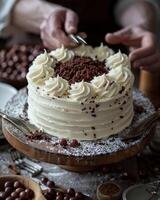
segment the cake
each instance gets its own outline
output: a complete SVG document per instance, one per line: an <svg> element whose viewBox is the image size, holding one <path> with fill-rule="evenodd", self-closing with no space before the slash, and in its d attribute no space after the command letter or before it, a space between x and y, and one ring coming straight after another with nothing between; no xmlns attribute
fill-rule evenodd
<svg viewBox="0 0 160 200"><path fill-rule="evenodd" d="M36 57L31 66L27 75L28 85L28 117L31 123L35 125L46 133L59 138L76 139L80 141L83 140L95 140L108 137L112 135L117 134L130 125L134 116L132 92L134 77L131 71L128 56L120 52L115 53L109 48L101 44L100 46L94 48L88 45L82 45L74 49L70 50L63 47L59 48L48 53L46 50L41 54Z"/></svg>

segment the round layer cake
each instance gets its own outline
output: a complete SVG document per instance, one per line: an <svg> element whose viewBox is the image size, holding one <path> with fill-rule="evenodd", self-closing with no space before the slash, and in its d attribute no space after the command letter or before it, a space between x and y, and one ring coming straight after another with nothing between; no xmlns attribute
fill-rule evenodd
<svg viewBox="0 0 160 200"><path fill-rule="evenodd" d="M28 116L30 121L46 133L62 138L82 140L96 140L101 138L105 138L118 133L130 125L134 115L133 106L132 90L134 78L130 68L130 63L127 55L120 53L122 52L115 53L106 46L101 45L95 48L86 45L82 45L75 49L71 50L65 49L63 46L48 53L45 51L36 58L31 66L27 75L28 85Z"/></svg>

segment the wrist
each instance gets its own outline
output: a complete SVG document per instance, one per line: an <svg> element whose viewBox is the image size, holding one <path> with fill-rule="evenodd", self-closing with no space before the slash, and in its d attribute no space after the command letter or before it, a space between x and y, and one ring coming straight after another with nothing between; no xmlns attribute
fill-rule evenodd
<svg viewBox="0 0 160 200"><path fill-rule="evenodd" d="M55 4L51 4L41 0L21 0L17 2L13 9L12 14L12 25L17 27L25 31L39 34L40 32L40 27L43 21L52 13L54 9L59 8L60 8L60 6Z"/></svg>

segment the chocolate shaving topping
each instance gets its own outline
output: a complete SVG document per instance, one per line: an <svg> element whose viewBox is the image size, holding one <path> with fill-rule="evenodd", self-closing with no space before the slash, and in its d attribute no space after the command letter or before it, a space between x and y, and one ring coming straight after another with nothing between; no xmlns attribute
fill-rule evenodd
<svg viewBox="0 0 160 200"><path fill-rule="evenodd" d="M45 133L41 131L36 130L35 132L34 132L30 135L26 135L27 139L31 141L34 140L44 140L49 142L51 138Z"/></svg>
<svg viewBox="0 0 160 200"><path fill-rule="evenodd" d="M98 76L104 74L104 73L107 74L108 72L105 66L105 63L97 60L93 60L92 58L86 57L75 56L74 58L70 60L63 63L61 62L57 63L55 69L55 74L67 80L70 84L74 84L75 82L79 82L83 80L87 82L89 82L96 76Z"/></svg>

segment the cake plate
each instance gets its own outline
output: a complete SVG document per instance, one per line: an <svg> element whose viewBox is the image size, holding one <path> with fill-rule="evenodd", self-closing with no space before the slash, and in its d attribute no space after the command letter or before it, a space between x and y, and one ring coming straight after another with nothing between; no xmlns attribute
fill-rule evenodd
<svg viewBox="0 0 160 200"><path fill-rule="evenodd" d="M135 113L134 118L131 125L127 128L117 135L95 141L81 141L79 146L75 148L68 146L64 148L59 143L59 138L45 134L38 135L34 137L30 138L7 121L3 120L2 123L3 132L8 142L15 148L26 155L32 158L42 161L56 164L62 166L67 169L74 171L86 171L95 169L101 166L107 165L119 162L132 157L139 153L150 140L154 133L154 127L149 130L151 131L144 132L138 139L132 140L125 142L121 139L121 134L126 134L130 131L142 121L150 116L155 111L153 106L149 99L143 96L138 90L134 89L133 94L134 103L135 107ZM6 114L16 117L20 117L27 120L27 89L22 89L7 103L6 108Z"/></svg>

